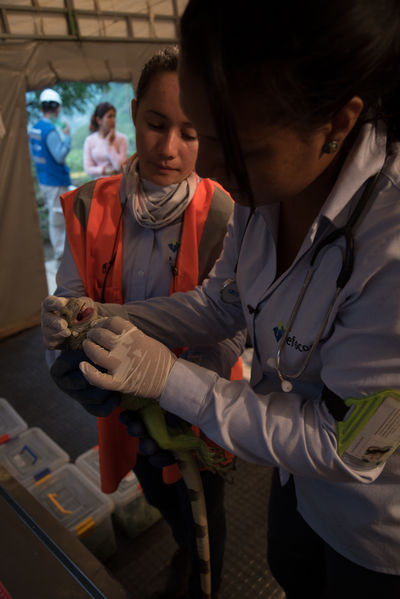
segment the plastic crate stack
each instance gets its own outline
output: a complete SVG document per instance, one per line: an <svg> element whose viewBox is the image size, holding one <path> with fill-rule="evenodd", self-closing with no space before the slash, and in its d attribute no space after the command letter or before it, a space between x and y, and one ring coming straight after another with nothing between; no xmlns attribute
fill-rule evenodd
<svg viewBox="0 0 400 599"><path fill-rule="evenodd" d="M43 431L37 427L29 428L27 424L4 398L0 398L0 464L21 484L59 521L74 534L100 559L106 559L116 551L116 542L111 515L114 509L114 504L111 498L104 494L74 465L70 463L70 456Z"/></svg>
<svg viewBox="0 0 400 599"><path fill-rule="evenodd" d="M114 554L117 548L113 523L119 526L129 537L134 538L151 526L161 518L160 512L148 504L144 497L140 484L132 471L121 482L116 492L112 494L104 494L100 489L100 477L98 447L94 447L77 458L75 464L70 464L70 456L41 429L37 427L29 427L6 399L0 397L0 464L68 529L75 534L99 559L104 560Z"/></svg>
<svg viewBox="0 0 400 599"><path fill-rule="evenodd" d="M116 492L105 496L113 498L114 506L113 518L115 522L124 532L129 538L134 538L151 526L161 518L160 512L146 501L140 484L134 473L130 471L120 483ZM90 480L100 489L100 469L98 448L97 446L82 454L76 459L75 464L82 472Z"/></svg>

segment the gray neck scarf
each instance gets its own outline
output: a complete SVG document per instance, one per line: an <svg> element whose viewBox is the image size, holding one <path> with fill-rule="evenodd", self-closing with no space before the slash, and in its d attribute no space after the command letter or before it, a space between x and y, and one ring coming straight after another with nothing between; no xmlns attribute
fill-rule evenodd
<svg viewBox="0 0 400 599"><path fill-rule="evenodd" d="M167 186L160 186L151 182L140 178L138 170L138 159L136 156L133 160L129 161L124 170L124 175L126 191L128 199L132 206L133 212L138 223L145 228L159 229L173 223L179 219L189 204L196 190L199 179L196 173L192 173L184 180L180 183Z"/></svg>

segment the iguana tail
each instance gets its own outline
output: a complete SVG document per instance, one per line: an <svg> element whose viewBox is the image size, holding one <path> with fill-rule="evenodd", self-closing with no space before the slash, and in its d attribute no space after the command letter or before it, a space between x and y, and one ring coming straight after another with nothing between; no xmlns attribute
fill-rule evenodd
<svg viewBox="0 0 400 599"><path fill-rule="evenodd" d="M207 518L207 513L203 486L198 465L196 459L191 452L174 450L173 453L178 462L181 473L186 486L191 504L192 513L194 522L197 548L200 565L201 588L203 593L203 599L211 599L211 570L210 559L209 536Z"/></svg>
<svg viewBox="0 0 400 599"><path fill-rule="evenodd" d="M157 402L129 395L125 395L120 405L128 409L139 410L142 415L150 436L156 440L162 448L171 450L178 461L182 476L187 488L190 501L195 528L196 540L201 572L201 586L203 594L203 599L211 599L211 576L209 539L206 507L203 487L198 464L192 452L197 450L200 458L213 472L221 465L221 459L217 452L211 451L203 441L191 433L189 428L186 434L173 433L172 443L175 447L171 446L171 438L168 432L163 412ZM72 333L68 338L63 349L77 350L81 345L91 324L98 316L95 309L87 310L84 301L76 298L70 298L60 315L67 320Z"/></svg>

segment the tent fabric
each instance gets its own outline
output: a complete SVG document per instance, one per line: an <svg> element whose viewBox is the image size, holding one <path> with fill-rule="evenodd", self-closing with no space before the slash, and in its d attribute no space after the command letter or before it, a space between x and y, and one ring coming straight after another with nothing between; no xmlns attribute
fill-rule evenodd
<svg viewBox="0 0 400 599"><path fill-rule="evenodd" d="M187 0L13 0L13 4L6 0L0 0L2 11L0 22L0 39L22 39L65 38L86 39L104 38L117 40L126 39L141 41L150 39L175 40L178 19L186 4Z"/></svg>
<svg viewBox="0 0 400 599"><path fill-rule="evenodd" d="M111 81L131 82L134 87L144 62L154 53L168 44L157 41L148 42L81 41L42 40L1 42L0 61L0 274L0 339L40 323L40 303L48 293L41 236L39 226L29 152L25 92L32 90L50 87L60 81L105 82ZM2 136L2 122L5 128Z"/></svg>

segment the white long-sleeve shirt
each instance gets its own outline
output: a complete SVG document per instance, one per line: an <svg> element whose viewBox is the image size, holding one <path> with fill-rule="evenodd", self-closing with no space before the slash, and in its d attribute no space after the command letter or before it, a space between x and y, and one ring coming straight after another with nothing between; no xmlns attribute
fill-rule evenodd
<svg viewBox="0 0 400 599"><path fill-rule="evenodd" d="M190 343L191 339L216 341L247 325L255 347L251 384L241 381L229 382L196 365L178 360L172 369L160 402L161 406L198 425L211 439L248 461L280 467L283 479L287 472L293 472L299 511L312 528L340 554L365 568L400 575L400 450L395 451L384 466L349 465L337 453L336 423L320 396L324 384L341 398L362 397L391 388L400 389L400 145L396 146L377 185L373 202L355 230L355 253L353 274L336 301L325 330L307 368L299 379L294 379L292 393L283 393L274 366L279 337L297 299L315 247L314 243L334 227L343 226L354 209L368 178L378 172L385 160L386 135L366 124L348 157L335 185L308 233L292 266L276 280L276 241L279 211L271 204L258 209L245 228L250 210L237 205L225 242L223 255L202 287L190 292L124 306L113 311L126 315L146 333L179 345ZM294 373L302 365L334 294L344 252L344 241L341 237L321 254L318 267L303 300L282 354L281 366L285 373ZM220 290L225 280L233 277L236 263L240 302L236 305L225 304L220 297Z"/></svg>

